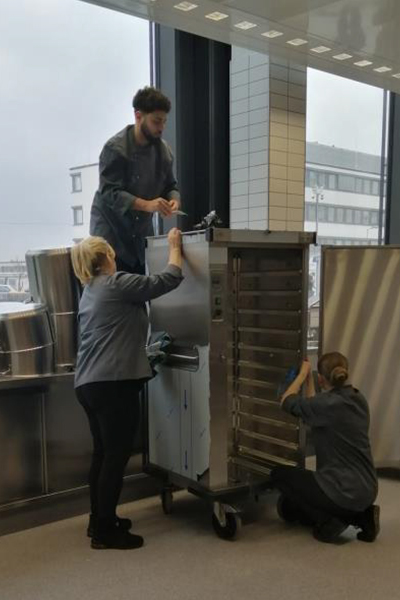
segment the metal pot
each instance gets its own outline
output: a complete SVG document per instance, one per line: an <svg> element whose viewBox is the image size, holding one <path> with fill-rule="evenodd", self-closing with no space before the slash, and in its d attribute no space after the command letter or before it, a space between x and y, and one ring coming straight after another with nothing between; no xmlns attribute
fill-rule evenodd
<svg viewBox="0 0 400 600"><path fill-rule="evenodd" d="M34 301L46 305L50 315L55 344L55 367L58 372L71 370L75 367L77 349L78 329L77 317L81 288L73 272L69 247L64 248L33 250L26 252L26 260L31 294Z"/></svg>
<svg viewBox="0 0 400 600"><path fill-rule="evenodd" d="M28 304L16 303L0 303L0 376L19 377L30 377L51 374L54 370L54 344L48 311L45 306L38 304Z"/></svg>

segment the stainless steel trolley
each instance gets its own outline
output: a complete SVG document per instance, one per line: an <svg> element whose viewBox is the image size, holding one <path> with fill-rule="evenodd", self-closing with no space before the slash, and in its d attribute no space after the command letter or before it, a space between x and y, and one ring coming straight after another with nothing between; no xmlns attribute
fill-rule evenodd
<svg viewBox="0 0 400 600"><path fill-rule="evenodd" d="M308 260L308 247L315 235L298 232L268 232L244 230L208 229L183 234L184 281L177 290L150 303L152 331L167 331L175 341L166 362L158 368L159 374L149 385L149 430L147 470L162 476L165 486L162 496L164 512L171 511L173 486L186 487L192 492L213 502L214 507L212 523L216 533L223 538L235 538L240 527L240 510L238 502L250 494L257 494L268 486L270 470L275 465L304 465L304 431L298 421L281 411L278 399L278 388L289 368L299 364L306 351ZM148 238L147 259L150 273L160 272L167 262L168 246L166 236Z"/></svg>

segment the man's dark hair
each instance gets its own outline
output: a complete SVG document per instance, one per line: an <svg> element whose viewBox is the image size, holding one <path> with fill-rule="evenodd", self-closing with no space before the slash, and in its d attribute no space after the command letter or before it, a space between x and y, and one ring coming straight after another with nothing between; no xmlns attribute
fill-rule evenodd
<svg viewBox="0 0 400 600"><path fill-rule="evenodd" d="M142 89L138 90L134 97L132 102L134 110L146 113L151 113L155 111L161 111L169 113L171 108L171 102L161 91L153 87L147 86Z"/></svg>

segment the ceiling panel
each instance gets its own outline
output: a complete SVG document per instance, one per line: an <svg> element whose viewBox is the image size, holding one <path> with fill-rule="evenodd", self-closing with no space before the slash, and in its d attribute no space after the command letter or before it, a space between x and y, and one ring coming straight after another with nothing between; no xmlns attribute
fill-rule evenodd
<svg viewBox="0 0 400 600"><path fill-rule="evenodd" d="M96 4L112 8L166 25L213 39L263 52L276 54L325 71L395 91L400 93L400 38L398 31L400 20L400 0L213 0L193 0L187 3L176 0L83 0ZM215 16L220 20L214 20L209 17Z"/></svg>

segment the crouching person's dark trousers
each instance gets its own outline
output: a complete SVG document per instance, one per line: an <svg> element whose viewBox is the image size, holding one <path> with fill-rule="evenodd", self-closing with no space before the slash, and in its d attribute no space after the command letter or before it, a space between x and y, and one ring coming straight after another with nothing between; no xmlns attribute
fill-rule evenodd
<svg viewBox="0 0 400 600"><path fill-rule="evenodd" d="M273 469L271 473L271 484L279 490L290 504L291 511L298 514L300 522L315 527L319 527L333 518L337 518L346 523L350 524L356 517L358 513L344 509L333 502L324 492L318 484L312 471L296 467L279 466Z"/></svg>

